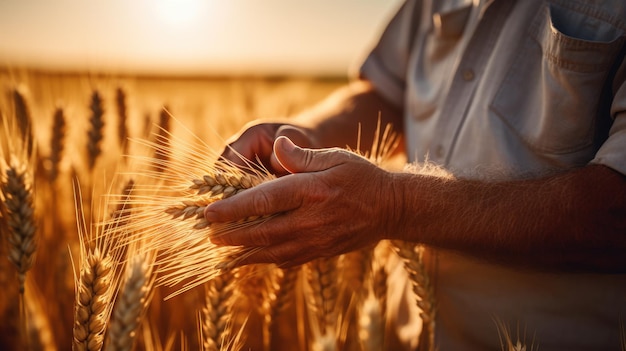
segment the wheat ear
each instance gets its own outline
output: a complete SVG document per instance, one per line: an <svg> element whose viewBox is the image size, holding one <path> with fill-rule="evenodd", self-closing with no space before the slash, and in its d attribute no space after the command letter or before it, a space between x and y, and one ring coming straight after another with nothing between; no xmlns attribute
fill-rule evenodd
<svg viewBox="0 0 626 351"><path fill-rule="evenodd" d="M110 302L110 287L113 270L111 259L107 256L103 256L100 250L96 249L88 253L86 260L81 268L75 311L75 319L73 333L73 350L101 350L103 345L103 340L107 322L106 315L106 311Z"/></svg>
<svg viewBox="0 0 626 351"><path fill-rule="evenodd" d="M367 289L371 278L372 264L372 260L374 252L374 246L347 253L341 256L341 267L342 279L341 277L342 287L349 298L356 298L355 303L359 304L367 295Z"/></svg>
<svg viewBox="0 0 626 351"><path fill-rule="evenodd" d="M14 110L15 116L20 133L21 138L25 143L26 147L26 151L28 155L32 154L34 138L33 137L32 125L32 121L29 108L23 93L18 89L14 89L12 93L14 106Z"/></svg>
<svg viewBox="0 0 626 351"><path fill-rule="evenodd" d="M126 154L128 150L128 141L127 141L129 133L128 132L127 122L128 118L127 110L126 95L125 91L119 86L116 90L116 105L118 120L118 138L119 144L123 154Z"/></svg>
<svg viewBox="0 0 626 351"><path fill-rule="evenodd" d="M112 238L104 235L100 232L104 226L86 222L81 207L82 201L79 187L75 183L75 200L77 223L80 245L80 268L78 277L75 277L76 291L72 350L102 350L107 325L113 306L113 301L117 293L120 274L119 269L121 260L119 256L112 255ZM101 204L100 211L104 212L107 206ZM120 249L113 252L119 253Z"/></svg>
<svg viewBox="0 0 626 351"><path fill-rule="evenodd" d="M203 213L207 205L233 193L230 188L246 189L260 183L274 178L269 172L251 167L242 169L229 162L215 162L220 156L190 132L191 137L182 139L162 130L169 142L163 143L146 140L134 140L154 151L150 157L133 157L141 165L145 165L146 171L141 172L142 178L153 181L149 183L137 183L137 191L130 195L128 203L133 209L127 231L131 236L130 241L140 240L140 236L150 238L145 249L158 251L162 253L159 259L159 264L157 285L173 286L184 282L181 289L173 293L170 297L204 283L218 275L221 271L230 269L243 258L262 248L256 248L249 250L238 247L218 247L210 241L210 237L221 235L241 227L254 225L268 219L265 217L254 217L231 223L212 225L205 220ZM153 155L160 153L168 157L158 158ZM223 185L219 191L214 187L219 184Z"/></svg>
<svg viewBox="0 0 626 351"><path fill-rule="evenodd" d="M364 351L384 350L384 335L385 329L384 314L381 308L380 300L373 294L369 294L367 298L364 301L361 307L358 327L359 325L359 339Z"/></svg>
<svg viewBox="0 0 626 351"><path fill-rule="evenodd" d="M202 311L203 318L202 323L203 349L207 351L220 351L224 345L228 345L230 334L229 322L232 315L235 287L235 274L232 272L226 272L210 280L207 284L206 303Z"/></svg>
<svg viewBox="0 0 626 351"><path fill-rule="evenodd" d="M104 123L104 111L102 98L99 92L96 90L92 92L90 106L91 115L89 120L90 128L88 132L88 141L87 145L88 157L88 164L89 170L93 170L93 169L98 158L101 153L101 142L103 138Z"/></svg>
<svg viewBox="0 0 626 351"><path fill-rule="evenodd" d="M130 263L127 267L127 278L123 285L114 307L108 333L108 342L106 350L112 351L116 350L123 351L128 351L132 350L133 346L140 323L146 309L150 302L152 295L152 289L155 277L152 273L152 269L155 257L151 252L144 254L136 254L130 259Z"/></svg>
<svg viewBox="0 0 626 351"><path fill-rule="evenodd" d="M393 241L395 251L403 260L405 269L408 273L413 286L413 290L416 296L417 305L421 310L420 316L423 323L423 332L426 338L421 337L421 340L425 340L426 346L420 342L420 350L435 351L435 331L436 309L434 293L429 277L424 265L423 257L425 248L424 246L402 241Z"/></svg>
<svg viewBox="0 0 626 351"><path fill-rule="evenodd" d="M171 119L172 117L167 106L163 106L159 114L158 131L155 137L155 143L157 146L155 149L154 158L160 161L159 168L160 170L170 162L171 154L168 150L171 150L169 135L171 135Z"/></svg>
<svg viewBox="0 0 626 351"><path fill-rule="evenodd" d="M384 317L386 316L387 304L387 281L388 275L385 267L386 266L382 265L374 270L372 282L372 289L374 296L378 299L380 308L381 315Z"/></svg>
<svg viewBox="0 0 626 351"><path fill-rule="evenodd" d="M527 346L520 338L520 333L518 327L517 334L517 340L514 342L511 335L511 331L504 321L497 318L494 321L496 324L498 331L498 335L500 339L501 347L502 351L536 351L538 348L535 347L534 340L531 344L529 349ZM522 337L525 338L525 329Z"/></svg>
<svg viewBox="0 0 626 351"><path fill-rule="evenodd" d="M337 285L337 265L338 257L333 257L329 258L320 258L307 263L308 279L311 290L311 304L317 315L320 327L321 334L325 335L335 331L337 314L335 309L338 296Z"/></svg>
<svg viewBox="0 0 626 351"><path fill-rule="evenodd" d="M9 256L9 260L16 266L18 273L20 292L23 294L27 271L32 267L34 261L37 244L36 231L36 222L34 212L34 198L32 184L32 178L25 165L19 165L15 159L16 162L11 165L5 165L4 170L4 175L1 186L3 201L3 217L7 224L9 231L7 238L10 245Z"/></svg>
<svg viewBox="0 0 626 351"><path fill-rule="evenodd" d="M50 182L54 182L57 178L59 174L59 168L61 160L63 156L66 123L63 108L57 108L54 113L53 119L52 134L50 142L50 153L49 157L50 165L48 174Z"/></svg>
<svg viewBox="0 0 626 351"><path fill-rule="evenodd" d="M277 268L277 278L273 285L272 289L265 302L266 306L265 308L266 312L265 319L266 323L271 325L279 315L287 309L293 301L295 287L302 267L292 267L283 269Z"/></svg>

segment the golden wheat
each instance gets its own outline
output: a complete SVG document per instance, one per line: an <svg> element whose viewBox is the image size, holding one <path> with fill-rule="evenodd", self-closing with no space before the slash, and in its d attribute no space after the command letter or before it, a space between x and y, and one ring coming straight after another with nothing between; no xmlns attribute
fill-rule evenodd
<svg viewBox="0 0 626 351"><path fill-rule="evenodd" d="M400 241L394 241L393 244L397 254L404 260L404 266L410 277L416 297L417 304L421 311L420 314L423 324L422 335L420 343L420 349L423 350L433 351L437 348L434 344L435 340L436 307L433 288L428 275L424 266L423 257L425 248L421 245Z"/></svg>
<svg viewBox="0 0 626 351"><path fill-rule="evenodd" d="M54 182L57 178L59 174L59 168L63 155L66 123L65 121L64 110L61 108L57 108L54 113L53 119L52 134L50 142L50 149L48 173L50 182Z"/></svg>
<svg viewBox="0 0 626 351"><path fill-rule="evenodd" d="M369 294L361 306L359 322L359 338L363 351L367 351L384 350L384 313L381 307L380 300L373 294Z"/></svg>
<svg viewBox="0 0 626 351"><path fill-rule="evenodd" d="M106 350L111 350L128 351L132 350L140 323L150 302L152 295L152 290L155 277L153 274L153 265L155 258L154 253L140 254L136 254L134 249L131 253L127 267L126 279L123 283L119 295L116 300L111 319L109 329Z"/></svg>
<svg viewBox="0 0 626 351"><path fill-rule="evenodd" d="M94 90L91 97L90 107L91 115L89 119L90 127L88 131L87 153L88 159L88 166L89 170L93 170L95 166L96 162L102 151L101 144L103 137L104 137L103 132L105 122L104 119L104 114L103 101L100 92L96 90Z"/></svg>
<svg viewBox="0 0 626 351"><path fill-rule="evenodd" d="M218 155L204 144L196 139L192 139L195 143L175 137L161 128L161 133L169 138L167 143L142 140L134 140L163 157L131 157L144 170L134 174L148 180L147 184L136 183L136 190L125 203L133 207L133 212L127 231L132 237L127 240L134 241L148 236L144 249L160 252L157 285L181 286L180 290L171 295L192 289L206 282L231 267L240 259L259 249L246 249L235 247L219 247L211 243L210 238L245 226L261 222L264 218L250 219L229 224L212 226L204 219L203 212L207 205L222 198L229 193L228 187L236 187L244 189L274 178L267 172L263 173L257 169L252 174L226 162L216 163ZM219 192L215 187L220 181L224 185ZM212 190L205 191L208 184L212 184Z"/></svg>
<svg viewBox="0 0 626 351"><path fill-rule="evenodd" d="M57 351L57 346L51 325L51 322L45 312L45 305L47 301L42 295L32 276L27 279L26 284L25 297L26 305L27 325L28 347L33 350L50 351Z"/></svg>
<svg viewBox="0 0 626 351"><path fill-rule="evenodd" d="M21 137L20 139L25 142L27 154L32 154L34 141L32 126L32 121L29 108L24 94L21 89L15 88L12 93L14 108L14 115L16 119L19 130L17 131Z"/></svg>
<svg viewBox="0 0 626 351"><path fill-rule="evenodd" d="M113 306L113 302L117 293L120 275L120 268L122 260L119 256L111 255L113 244L110 237L104 237L100 233L103 227L96 223L86 222L83 212L79 210L82 205L80 188L75 184L76 202L76 212L80 246L80 265L78 277L75 278L76 291L72 349L77 350L102 350L106 328ZM105 212L106 206L101 203L100 213Z"/></svg>
<svg viewBox="0 0 626 351"><path fill-rule="evenodd" d="M234 301L235 284L235 273L231 272L227 272L214 278L207 282L206 304L202 311L203 319L202 325L203 341L204 350L211 351L217 351L221 350L223 345L228 345L231 331L229 324Z"/></svg>
<svg viewBox="0 0 626 351"><path fill-rule="evenodd" d="M500 339L501 349L503 351L534 351L538 349L534 343L534 339L531 343L530 348L528 348L524 340L520 340L520 337L525 338L526 331L524 329L523 335L520 336L519 327L517 331L516 330L517 338L514 342L509 326L505 322L501 320L496 318L495 321L498 332L498 335Z"/></svg>
<svg viewBox="0 0 626 351"><path fill-rule="evenodd" d="M23 293L27 271L31 269L35 258L35 252L37 247L36 222L34 204L34 164L31 152L32 142L27 139L21 139L17 130L17 125L23 123L18 120L11 120L3 119L3 140L0 144L0 201L0 212L3 223L2 227L6 228L7 232L5 236L10 246L8 254L10 260L17 268L20 292Z"/></svg>
<svg viewBox="0 0 626 351"><path fill-rule="evenodd" d="M117 114L118 118L117 120L118 126L118 140L121 150L123 154L127 154L128 150L128 140L129 135L128 126L128 117L127 98L126 93L123 88L119 87L116 90L115 98Z"/></svg>
<svg viewBox="0 0 626 351"><path fill-rule="evenodd" d="M334 332L337 326L336 324L337 320L336 307L338 297L337 282L337 256L330 258L320 258L312 261L307 264L308 283L311 289L311 295L310 304L312 308L316 313L322 335L327 335L331 332Z"/></svg>

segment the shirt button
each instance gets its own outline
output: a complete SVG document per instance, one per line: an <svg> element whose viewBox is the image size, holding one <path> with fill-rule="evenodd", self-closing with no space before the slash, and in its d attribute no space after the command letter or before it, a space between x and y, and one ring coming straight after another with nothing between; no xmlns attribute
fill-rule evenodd
<svg viewBox="0 0 626 351"><path fill-rule="evenodd" d="M474 71L471 69L467 69L463 71L462 76L465 81L471 81L474 79L475 75Z"/></svg>

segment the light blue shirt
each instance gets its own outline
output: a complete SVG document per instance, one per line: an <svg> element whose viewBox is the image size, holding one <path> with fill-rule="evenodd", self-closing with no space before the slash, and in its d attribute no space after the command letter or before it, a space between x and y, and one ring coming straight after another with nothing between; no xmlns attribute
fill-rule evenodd
<svg viewBox="0 0 626 351"><path fill-rule="evenodd" d="M403 109L409 161L438 163L459 177L503 179L516 179L600 163L626 175L626 1L529 0L463 1L416 1L408 0L391 21L380 40L360 68L360 74L370 80L385 98ZM526 330L528 345L533 341L542 350L620 350L620 321L626 320L626 275L556 274L524 271L485 262L457 253L439 251L433 253L429 266L432 271L438 308L436 337L438 350L495 350L501 348L494 319L501 320L514 329Z"/></svg>

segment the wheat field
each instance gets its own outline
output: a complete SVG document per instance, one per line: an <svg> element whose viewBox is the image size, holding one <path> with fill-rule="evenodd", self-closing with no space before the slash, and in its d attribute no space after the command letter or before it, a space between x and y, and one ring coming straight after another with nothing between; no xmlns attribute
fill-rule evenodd
<svg viewBox="0 0 626 351"><path fill-rule="evenodd" d="M4 291L0 296L0 350L378 350L393 347L393 336L386 322L387 256L400 254L412 278L422 283L416 286L416 302L424 311L421 316L434 321L434 308L420 270L420 248L407 243L385 243L363 250L285 270L268 264L231 269L227 264L246 254L245 250L214 247L207 237L240 225L262 224L263 218L251 218L221 229L202 222L201 210L205 205L274 177L259 169L251 173L216 162L228 139L250 121L260 118L279 118L291 115L319 101L348 80L344 78L188 78L140 77L7 70L0 72L1 154L0 280ZM368 155L374 162L393 145L383 142ZM432 342L434 322L426 324L427 340ZM425 342L422 349L434 349Z"/></svg>

